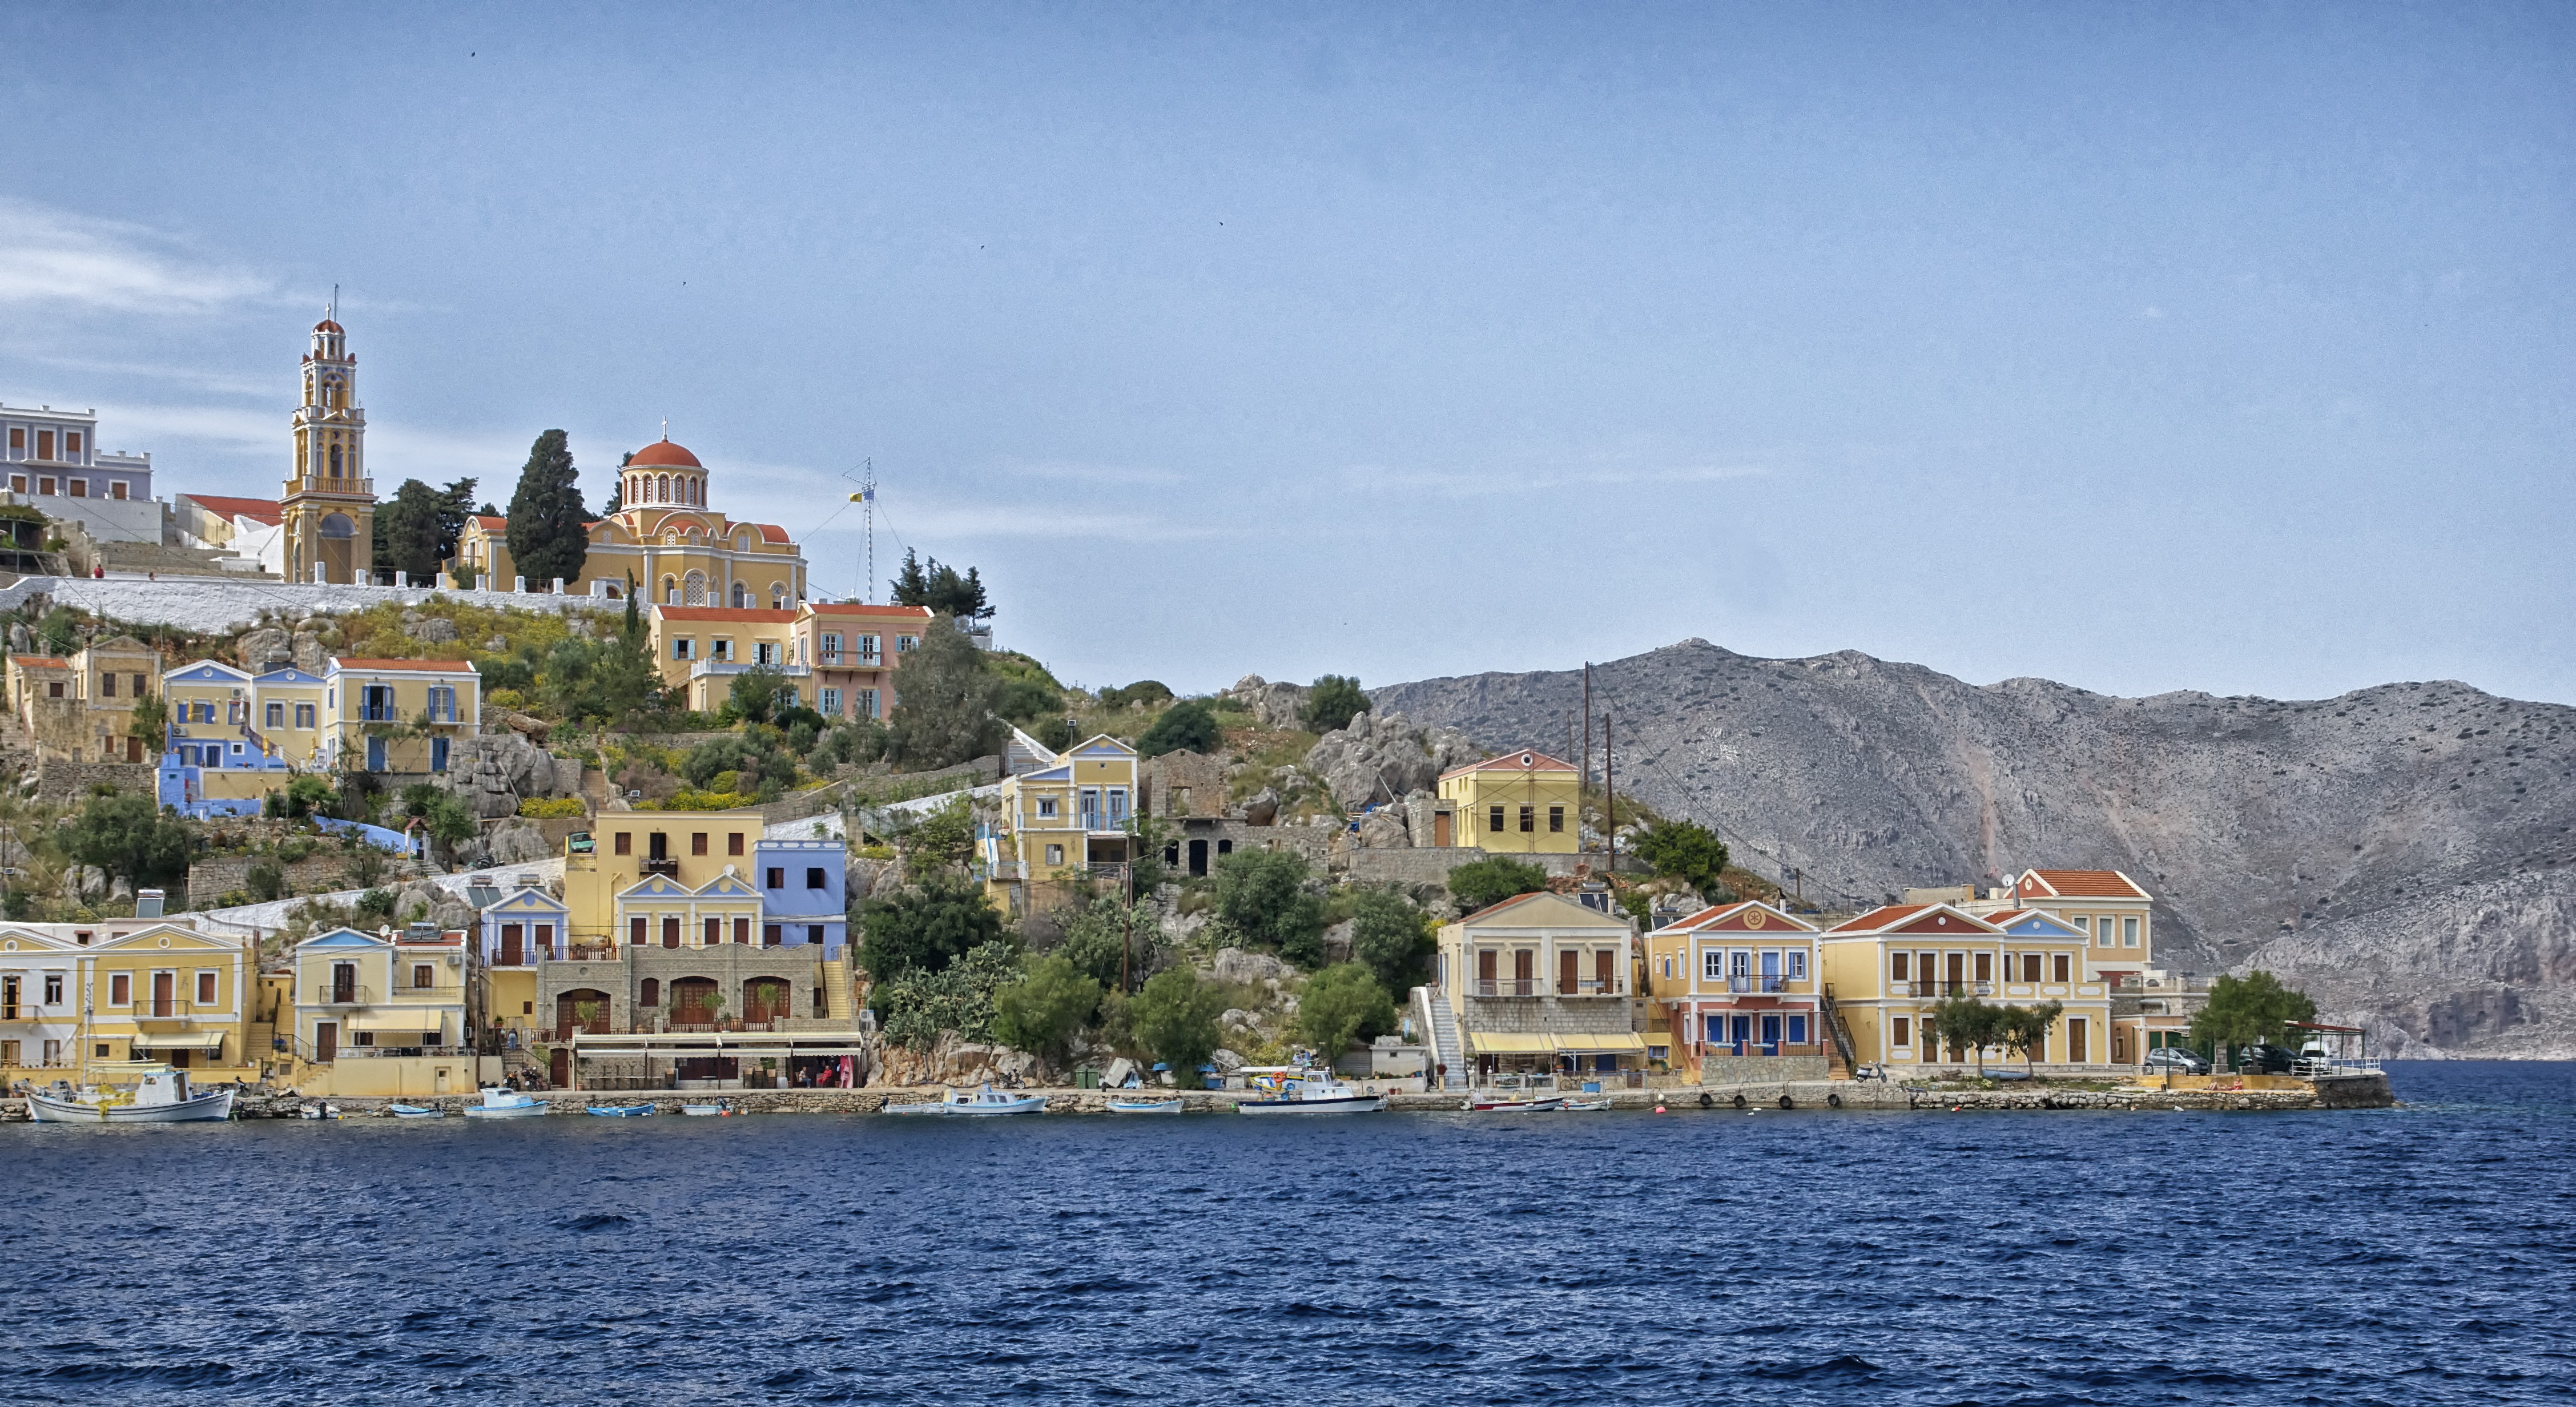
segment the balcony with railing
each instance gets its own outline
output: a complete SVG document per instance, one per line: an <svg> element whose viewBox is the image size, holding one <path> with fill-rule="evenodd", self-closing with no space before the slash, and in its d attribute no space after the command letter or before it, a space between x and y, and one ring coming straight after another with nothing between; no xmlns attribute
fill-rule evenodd
<svg viewBox="0 0 2576 1407"><path fill-rule="evenodd" d="M1982 997L1994 995L1993 982L1981 982L1941 980L1937 981L1891 982L1890 995L1920 998L1936 998L1974 995Z"/></svg>
<svg viewBox="0 0 2576 1407"><path fill-rule="evenodd" d="M1478 978L1471 982L1469 995L1482 998L1601 997L1622 997L1628 995L1628 984L1622 979L1583 978L1568 982L1561 978L1551 979L1533 976L1525 978Z"/></svg>
<svg viewBox="0 0 2576 1407"><path fill-rule="evenodd" d="M375 1004L379 999L377 989L364 984L354 983L329 982L314 985L308 1004L319 1006L358 1006Z"/></svg>
<svg viewBox="0 0 2576 1407"><path fill-rule="evenodd" d="M158 1021L187 1022L199 1019L199 1005L192 1000L176 996L166 997L138 995L126 1006L111 1005L104 1014L112 1016L123 1016L136 1021ZM209 1004L205 1009L205 1015L230 1017L229 1010L217 1004Z"/></svg>
<svg viewBox="0 0 2576 1407"><path fill-rule="evenodd" d="M286 493L290 496L301 493L361 495L372 498L374 494L371 478L306 474L290 476L286 481Z"/></svg>

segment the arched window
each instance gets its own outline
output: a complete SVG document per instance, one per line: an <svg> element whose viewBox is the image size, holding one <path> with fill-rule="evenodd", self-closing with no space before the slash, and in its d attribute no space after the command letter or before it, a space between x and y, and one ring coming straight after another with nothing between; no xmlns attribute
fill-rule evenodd
<svg viewBox="0 0 2576 1407"><path fill-rule="evenodd" d="M660 1003L660 981L655 978L645 978L641 983L638 1004L645 1007L658 1007Z"/></svg>
<svg viewBox="0 0 2576 1407"><path fill-rule="evenodd" d="M703 572L692 569L684 579L682 593L682 604L689 606L704 606L709 604L706 578Z"/></svg>
<svg viewBox="0 0 2576 1407"><path fill-rule="evenodd" d="M342 453L340 445L334 444L329 448L329 477L341 477L342 463Z"/></svg>
<svg viewBox="0 0 2576 1407"><path fill-rule="evenodd" d="M657 501L666 503L671 501L671 483L669 475L663 475L658 477L657 486Z"/></svg>
<svg viewBox="0 0 2576 1407"><path fill-rule="evenodd" d="M739 581L732 585L731 595L733 607L737 609L749 608L750 603L750 595L748 587Z"/></svg>
<svg viewBox="0 0 2576 1407"><path fill-rule="evenodd" d="M772 591L772 609L785 609L787 604L787 592L785 584L773 584Z"/></svg>
<svg viewBox="0 0 2576 1407"><path fill-rule="evenodd" d="M665 604L678 605L681 601L678 585L675 577L666 574L663 579L663 588L665 599Z"/></svg>
<svg viewBox="0 0 2576 1407"><path fill-rule="evenodd" d="M704 478L693 479L693 492L695 496L695 503L703 508L706 502L704 494Z"/></svg>

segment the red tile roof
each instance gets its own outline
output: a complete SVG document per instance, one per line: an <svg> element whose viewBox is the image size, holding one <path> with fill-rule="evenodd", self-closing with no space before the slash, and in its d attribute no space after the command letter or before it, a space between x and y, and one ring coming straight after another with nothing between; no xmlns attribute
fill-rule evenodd
<svg viewBox="0 0 2576 1407"><path fill-rule="evenodd" d="M796 618L797 612L789 609L665 606L652 607L657 614L667 619L755 623L789 623Z"/></svg>
<svg viewBox="0 0 2576 1407"><path fill-rule="evenodd" d="M222 517L248 517L269 525L276 525L282 522L282 506L278 501L199 494L187 494L181 496Z"/></svg>
<svg viewBox="0 0 2576 1407"><path fill-rule="evenodd" d="M1706 928L1720 926L1757 932L1769 931L1769 924L1780 923L1784 932L1812 932L1814 927L1791 915L1758 901L1745 900L1710 907L1665 926L1665 930ZM1751 930L1744 921L1751 910L1762 910L1764 928Z"/></svg>
<svg viewBox="0 0 2576 1407"><path fill-rule="evenodd" d="M639 450L627 461L626 468L660 467L703 468L702 464L692 452L665 438Z"/></svg>
<svg viewBox="0 0 2576 1407"><path fill-rule="evenodd" d="M70 668L68 660L62 658L31 655L14 655L9 657L11 661L25 667L37 667Z"/></svg>
<svg viewBox="0 0 2576 1407"><path fill-rule="evenodd" d="M1877 931L1897 924L1934 906L1930 905L1896 905L1880 907L1863 913L1829 930L1835 933Z"/></svg>
<svg viewBox="0 0 2576 1407"><path fill-rule="evenodd" d="M507 520L506 516L477 515L471 516L471 522L484 528L488 531L506 530Z"/></svg>
<svg viewBox="0 0 2576 1407"><path fill-rule="evenodd" d="M888 605L854 602L811 602L808 607L816 614L877 616L927 621L934 614L928 607Z"/></svg>
<svg viewBox="0 0 2576 1407"><path fill-rule="evenodd" d="M471 673L476 671L469 661L350 658L333 657L332 664L341 671Z"/></svg>
<svg viewBox="0 0 2576 1407"><path fill-rule="evenodd" d="M2023 876L2021 892L2025 899L2036 893L2062 898L2102 898L2151 899L2150 895L2123 873L2111 870L2048 870L2032 869Z"/></svg>
<svg viewBox="0 0 2576 1407"><path fill-rule="evenodd" d="M763 523L752 525L759 528L764 540L769 543L782 544L789 544L792 540L784 529L777 525Z"/></svg>
<svg viewBox="0 0 2576 1407"><path fill-rule="evenodd" d="M1442 774L1443 779L1483 770L1522 772L1551 771L1573 772L1574 765L1545 754L1525 749L1510 752L1481 762L1468 764ZM1523 758L1531 759L1525 766Z"/></svg>
<svg viewBox="0 0 2576 1407"><path fill-rule="evenodd" d="M1546 896L1550 892L1542 890L1514 896L1486 907L1464 917L1471 920L1479 920L1534 899Z"/></svg>

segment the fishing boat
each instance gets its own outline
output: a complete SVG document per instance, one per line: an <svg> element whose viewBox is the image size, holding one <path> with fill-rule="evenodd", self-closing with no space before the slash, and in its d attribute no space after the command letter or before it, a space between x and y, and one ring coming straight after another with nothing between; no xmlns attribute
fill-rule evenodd
<svg viewBox="0 0 2576 1407"><path fill-rule="evenodd" d="M655 1107L649 1103L637 1105L587 1106L587 1113L594 1116L609 1117L645 1117L655 1114Z"/></svg>
<svg viewBox="0 0 2576 1407"><path fill-rule="evenodd" d="M295 1117L306 1120L336 1120L343 1116L337 1106L324 1101L309 1101L298 1106Z"/></svg>
<svg viewBox="0 0 2576 1407"><path fill-rule="evenodd" d="M550 1113L550 1105L524 1093L496 1086L481 1090L482 1104L467 1107L464 1112L467 1118L504 1118L542 1116Z"/></svg>
<svg viewBox="0 0 2576 1407"><path fill-rule="evenodd" d="M1105 1106L1109 1113L1127 1115L1178 1115L1184 1112L1184 1102L1180 1099L1157 1100L1109 1099Z"/></svg>
<svg viewBox="0 0 2576 1407"><path fill-rule="evenodd" d="M400 1103L394 1103L388 1106L388 1111L393 1117L413 1119L433 1119L443 1117L445 1112L442 1108L416 1106Z"/></svg>
<svg viewBox="0 0 2576 1407"><path fill-rule="evenodd" d="M1566 1101L1561 1095L1532 1099L1500 1100L1470 1100L1467 1107L1472 1111L1486 1113L1535 1112L1555 1112L1565 1107Z"/></svg>
<svg viewBox="0 0 2576 1407"><path fill-rule="evenodd" d="M884 1106L883 1112L897 1115L980 1116L1011 1115L1043 1112L1047 1103L1042 1096L1015 1096L986 1085L971 1094L952 1089L946 1091L942 1100Z"/></svg>
<svg viewBox="0 0 2576 1407"><path fill-rule="evenodd" d="M221 1121L231 1116L236 1091L228 1088L199 1092L192 1089L186 1072L157 1061L95 1062L89 1069L97 1083L76 1094L58 1083L55 1093L31 1093L28 1097L30 1119L43 1122L110 1124Z"/></svg>
<svg viewBox="0 0 2576 1407"><path fill-rule="evenodd" d="M1613 1107L1611 1099L1605 1098L1576 1100L1572 1099L1564 1101L1562 1107L1566 1112L1600 1112L1609 1110Z"/></svg>
<svg viewBox="0 0 2576 1407"><path fill-rule="evenodd" d="M1300 1071L1279 1075L1254 1075L1254 1088L1274 1097L1236 1102L1235 1108L1238 1113L1270 1115L1279 1114L1303 1115L1372 1112L1386 1108L1384 1095L1363 1094L1340 1082L1326 1071Z"/></svg>
<svg viewBox="0 0 2576 1407"><path fill-rule="evenodd" d="M718 1117L731 1116L735 1111L727 1104L720 1101L716 1103L684 1103L681 1107L681 1112L684 1116L695 1117Z"/></svg>

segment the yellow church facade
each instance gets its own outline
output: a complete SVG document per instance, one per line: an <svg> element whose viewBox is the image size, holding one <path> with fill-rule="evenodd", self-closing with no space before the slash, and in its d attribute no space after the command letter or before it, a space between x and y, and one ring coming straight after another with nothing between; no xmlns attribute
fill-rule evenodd
<svg viewBox="0 0 2576 1407"><path fill-rule="evenodd" d="M793 611L806 599L807 565L799 547L779 525L736 521L708 506L708 472L693 453L665 438L634 454L621 469L620 510L589 525L589 544L580 581L565 582L566 593L623 598L629 583L658 605ZM527 581L521 589L508 545L506 517L479 515L468 520L447 571L460 580L470 572L478 584L493 589L553 590L553 582Z"/></svg>

